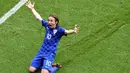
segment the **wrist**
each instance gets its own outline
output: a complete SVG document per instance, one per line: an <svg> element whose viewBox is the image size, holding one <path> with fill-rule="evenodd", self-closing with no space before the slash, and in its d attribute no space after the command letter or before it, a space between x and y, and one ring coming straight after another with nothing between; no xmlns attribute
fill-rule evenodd
<svg viewBox="0 0 130 73"><path fill-rule="evenodd" d="M76 30L74 28L73 32L76 33Z"/></svg>
<svg viewBox="0 0 130 73"><path fill-rule="evenodd" d="M34 10L34 7L31 7L30 10Z"/></svg>

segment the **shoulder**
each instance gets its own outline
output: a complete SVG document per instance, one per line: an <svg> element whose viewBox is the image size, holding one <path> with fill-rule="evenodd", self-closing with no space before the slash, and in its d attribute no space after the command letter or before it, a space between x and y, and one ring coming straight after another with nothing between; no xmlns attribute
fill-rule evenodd
<svg viewBox="0 0 130 73"><path fill-rule="evenodd" d="M66 30L60 26L57 26L57 30L61 31Z"/></svg>
<svg viewBox="0 0 130 73"><path fill-rule="evenodd" d="M48 24L48 22L43 19L41 20L42 26L45 26L45 28Z"/></svg>
<svg viewBox="0 0 130 73"><path fill-rule="evenodd" d="M63 28L60 26L58 26L57 29L60 34L65 35L65 28Z"/></svg>

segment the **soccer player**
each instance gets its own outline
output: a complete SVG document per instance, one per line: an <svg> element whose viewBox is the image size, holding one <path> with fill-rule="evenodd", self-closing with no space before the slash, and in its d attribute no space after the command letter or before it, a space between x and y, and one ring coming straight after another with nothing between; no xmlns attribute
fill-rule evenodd
<svg viewBox="0 0 130 73"><path fill-rule="evenodd" d="M67 30L63 28L58 25L59 24L59 20L58 16L54 14L50 14L48 18L48 21L43 20L39 14L35 9L34 7L34 3L31 3L31 1L28 1L27 4L27 6L32 12L36 18L37 19L41 22L42 26L45 27L46 31L45 38L44 36L44 41L42 45L34 59L32 61L29 68L30 73L34 73L36 70L41 69L41 73L53 73L52 69L53 71L53 69L57 70L59 68L57 67L52 67L52 65L54 61L54 59L56 55L57 47L58 43L63 35L72 34L72 33L76 33L78 32L78 28L76 24L74 28L74 29Z"/></svg>

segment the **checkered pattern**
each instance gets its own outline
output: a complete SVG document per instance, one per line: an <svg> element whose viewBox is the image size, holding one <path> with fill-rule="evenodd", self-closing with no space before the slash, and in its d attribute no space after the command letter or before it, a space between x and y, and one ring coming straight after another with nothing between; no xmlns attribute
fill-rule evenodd
<svg viewBox="0 0 130 73"><path fill-rule="evenodd" d="M54 29L53 29L49 27L47 22L43 20L42 21L42 26L44 26L46 30L46 35L45 33L44 41L40 50L39 49L39 54L42 54L42 56L51 56L49 55L55 56L56 54L57 47L58 43L63 35L66 35L64 34L65 30L66 29L61 28L63 27L58 26Z"/></svg>

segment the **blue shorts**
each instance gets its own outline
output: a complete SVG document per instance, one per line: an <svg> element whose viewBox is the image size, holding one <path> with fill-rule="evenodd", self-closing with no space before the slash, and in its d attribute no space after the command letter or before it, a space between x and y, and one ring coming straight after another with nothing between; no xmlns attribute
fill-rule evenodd
<svg viewBox="0 0 130 73"><path fill-rule="evenodd" d="M39 69L48 69L46 70L51 71L53 62L54 62L54 58L51 56L47 57L43 57L37 56L32 60L31 65L31 66L36 68Z"/></svg>

